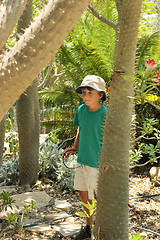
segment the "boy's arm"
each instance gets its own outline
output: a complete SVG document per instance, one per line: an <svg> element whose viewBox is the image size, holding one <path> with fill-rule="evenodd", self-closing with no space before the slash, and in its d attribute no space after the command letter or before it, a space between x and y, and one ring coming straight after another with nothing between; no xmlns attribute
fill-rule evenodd
<svg viewBox="0 0 160 240"><path fill-rule="evenodd" d="M79 141L80 131L80 127L78 127L75 140L73 145L72 148L74 148L78 150L79 148Z"/></svg>
<svg viewBox="0 0 160 240"><path fill-rule="evenodd" d="M73 145L72 148L66 148L68 149L64 150L63 155L64 158L68 158L69 156L74 154L78 152L79 146L79 141L80 131L80 127L78 127L75 140Z"/></svg>

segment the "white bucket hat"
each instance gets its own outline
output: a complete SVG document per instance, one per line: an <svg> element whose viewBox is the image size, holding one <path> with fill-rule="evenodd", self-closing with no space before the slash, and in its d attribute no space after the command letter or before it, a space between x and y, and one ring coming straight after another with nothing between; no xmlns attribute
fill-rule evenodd
<svg viewBox="0 0 160 240"><path fill-rule="evenodd" d="M80 88L85 87L90 87L97 91L102 92L104 93L102 99L104 102L106 99L106 86L105 82L101 77L94 75L87 75L83 80L80 86L78 88L77 87L75 91L80 94L82 94L82 89Z"/></svg>

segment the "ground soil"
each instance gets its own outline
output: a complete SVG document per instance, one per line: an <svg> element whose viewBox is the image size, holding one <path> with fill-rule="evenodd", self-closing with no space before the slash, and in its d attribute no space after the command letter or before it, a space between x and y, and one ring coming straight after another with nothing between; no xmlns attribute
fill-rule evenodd
<svg viewBox="0 0 160 240"><path fill-rule="evenodd" d="M134 197L160 194L160 186L155 186L155 183L150 181L149 171L150 167L151 166L139 169L135 169L135 170L131 172L130 177L130 192L129 190L130 196L129 206L130 220L130 225L136 226L139 227L147 229L144 232L143 230L141 230L137 229L136 232L140 232L144 240L159 239L160 239L160 237L155 234L146 231L147 230L151 230L160 234L160 196L154 197L150 197L136 198ZM130 230L130 234L136 231L134 230L136 229L131 228Z"/></svg>
<svg viewBox="0 0 160 240"><path fill-rule="evenodd" d="M160 187L156 186L150 181L149 172L149 167L138 169L134 169L130 174L130 188L129 213L129 222L130 226L135 226L145 228L145 230L141 230L130 227L130 235L139 232L144 240L160 239L160 237L153 233L146 231L148 229L160 234L160 197L144 198L134 198L139 196L143 196L160 193ZM42 180L44 181L39 181L37 185L33 189L33 191L41 190L45 190L53 199L61 199L66 200L72 204L72 209L70 213L74 215L75 211L79 211L81 207L78 203L79 201L78 197L78 193L67 194L62 192L59 186L55 183L46 179ZM8 232L0 232L0 239L11 239L15 240L22 239L34 239L38 240L43 239L56 239L54 240L63 239L73 239L73 237L64 238L57 232L55 230L41 233L29 232L26 227L22 232L18 233L18 232L13 233L12 231ZM38 212L32 214L32 217L37 217L38 215L41 220L41 217L49 213L54 211L54 207L53 200L45 208L41 208ZM84 220L74 216L76 222L84 224Z"/></svg>

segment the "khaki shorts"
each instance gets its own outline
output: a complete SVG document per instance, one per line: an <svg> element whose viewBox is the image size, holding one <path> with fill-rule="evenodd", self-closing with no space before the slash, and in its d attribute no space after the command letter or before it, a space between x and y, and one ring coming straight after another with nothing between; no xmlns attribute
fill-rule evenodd
<svg viewBox="0 0 160 240"><path fill-rule="evenodd" d="M97 186L98 172L98 168L94 168L77 163L76 174L75 172L74 186L75 190L84 191L88 191L88 196L91 201L94 196L94 192L95 194L97 191Z"/></svg>

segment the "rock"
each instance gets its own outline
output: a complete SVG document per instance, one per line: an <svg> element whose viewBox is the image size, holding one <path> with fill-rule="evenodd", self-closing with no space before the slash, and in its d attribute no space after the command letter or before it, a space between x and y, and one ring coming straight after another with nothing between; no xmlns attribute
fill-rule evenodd
<svg viewBox="0 0 160 240"><path fill-rule="evenodd" d="M145 237L143 238L147 237L147 233L145 232L141 232L143 233L140 233L139 237Z"/></svg>
<svg viewBox="0 0 160 240"><path fill-rule="evenodd" d="M0 187L0 195L3 191L11 193L15 192L17 187L19 186L16 185L14 186L4 186Z"/></svg>
<svg viewBox="0 0 160 240"><path fill-rule="evenodd" d="M53 231L52 227L48 225L38 225L40 226L35 226L27 228L28 231L39 233L40 232Z"/></svg>
<svg viewBox="0 0 160 240"><path fill-rule="evenodd" d="M156 225L156 226L152 228L154 231L160 230L160 225Z"/></svg>
<svg viewBox="0 0 160 240"><path fill-rule="evenodd" d="M64 219L69 217L69 215L65 212L61 212L59 213L50 214L45 216L44 215L45 220L49 221L47 220L53 220L61 218L65 218Z"/></svg>
<svg viewBox="0 0 160 240"><path fill-rule="evenodd" d="M152 167L149 172L150 174L151 181L157 186L159 186L160 184L160 167Z"/></svg>
<svg viewBox="0 0 160 240"><path fill-rule="evenodd" d="M69 203L65 200L57 200L56 198L55 203L55 208L58 209L68 212L70 211L72 207L70 203Z"/></svg>
<svg viewBox="0 0 160 240"><path fill-rule="evenodd" d="M20 194L13 195L12 197L15 201L16 202L12 205L14 205L20 208L23 208L24 205L27 205L31 203L31 201L36 202L36 208L40 208L45 206L48 205L49 201L52 199L45 191L41 191L39 192L28 192Z"/></svg>
<svg viewBox="0 0 160 240"><path fill-rule="evenodd" d="M57 231L62 235L65 237L71 236L76 234L80 231L81 227L81 225L77 224L69 224L65 222L63 223L61 223L53 226L53 228Z"/></svg>

